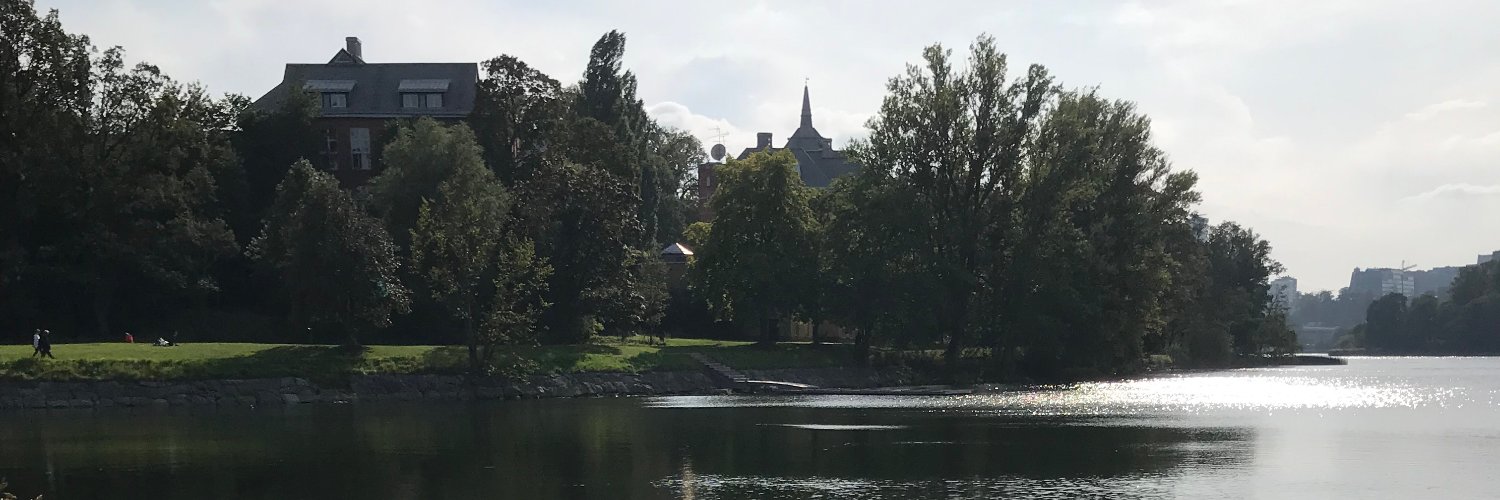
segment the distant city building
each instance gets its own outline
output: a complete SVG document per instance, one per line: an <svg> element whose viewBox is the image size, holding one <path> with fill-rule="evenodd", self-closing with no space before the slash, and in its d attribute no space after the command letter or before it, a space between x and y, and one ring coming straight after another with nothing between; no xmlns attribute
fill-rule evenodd
<svg viewBox="0 0 1500 500"><path fill-rule="evenodd" d="M1413 278L1415 296L1430 294L1440 297L1446 296L1452 283L1457 276L1462 266L1445 266L1423 271L1409 271Z"/></svg>
<svg viewBox="0 0 1500 500"><path fill-rule="evenodd" d="M808 88L804 87L800 125L788 139L782 148L772 147L772 134L768 132L758 133L756 145L742 151L736 159L743 160L758 151L775 152L785 150L790 151L797 159L797 171L804 184L814 188L826 188L837 178L854 172L858 167L847 159L844 152L833 148L832 139L823 137L813 126ZM713 162L700 165L698 171L698 187L700 200L704 200L703 219L711 219L712 215L707 206L717 186L716 169L722 164Z"/></svg>
<svg viewBox="0 0 1500 500"><path fill-rule="evenodd" d="M1295 305L1298 294L1297 287L1297 280L1289 276L1284 276L1270 281L1270 293L1275 301L1281 305L1286 311L1290 312Z"/></svg>
<svg viewBox="0 0 1500 500"><path fill-rule="evenodd" d="M345 48L339 50L326 64L286 64L282 82L253 103L255 109L267 112L275 112L292 92L314 93L320 108L316 123L324 135L322 152L324 163L345 187L360 186L379 172L375 156L380 134L386 130L388 121L425 116L443 120L461 120L470 114L474 106L478 77L478 63L367 63L363 57L361 41L356 37L347 37Z"/></svg>
<svg viewBox="0 0 1500 500"><path fill-rule="evenodd" d="M1356 267L1351 275L1349 291L1377 298L1388 294L1395 293L1401 294L1409 298L1416 296L1416 289L1414 277L1407 270L1388 268L1372 268L1362 270Z"/></svg>

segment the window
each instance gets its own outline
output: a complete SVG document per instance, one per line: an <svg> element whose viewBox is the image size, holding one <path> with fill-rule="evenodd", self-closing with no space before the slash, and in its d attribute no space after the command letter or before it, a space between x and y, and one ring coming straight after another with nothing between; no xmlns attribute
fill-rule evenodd
<svg viewBox="0 0 1500 500"><path fill-rule="evenodd" d="M439 93L402 93L402 108L439 108L443 107L443 94Z"/></svg>
<svg viewBox="0 0 1500 500"><path fill-rule="evenodd" d="M347 93L342 93L326 92L321 94L322 104L324 108L347 108Z"/></svg>
<svg viewBox="0 0 1500 500"><path fill-rule="evenodd" d="M323 153L325 157L329 170L338 170L338 141L335 129L324 129L325 141Z"/></svg>
<svg viewBox="0 0 1500 500"><path fill-rule="evenodd" d="M368 170L371 168L370 147L370 136L368 128L350 128L350 140L352 159L352 168L359 170Z"/></svg>

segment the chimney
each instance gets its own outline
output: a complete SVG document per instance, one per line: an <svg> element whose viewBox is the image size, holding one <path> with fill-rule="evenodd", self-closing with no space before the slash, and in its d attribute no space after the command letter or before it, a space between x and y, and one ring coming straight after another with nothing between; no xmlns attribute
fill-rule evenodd
<svg viewBox="0 0 1500 500"><path fill-rule="evenodd" d="M771 147L772 138L772 134L768 132L762 132L757 134L757 149L765 149Z"/></svg>
<svg viewBox="0 0 1500 500"><path fill-rule="evenodd" d="M346 37L346 51L350 53L353 57L362 61L362 46L358 37Z"/></svg>

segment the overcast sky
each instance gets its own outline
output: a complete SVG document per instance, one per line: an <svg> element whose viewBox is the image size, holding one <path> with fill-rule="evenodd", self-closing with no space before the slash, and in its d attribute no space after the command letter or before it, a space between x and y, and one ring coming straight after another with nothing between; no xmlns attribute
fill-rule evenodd
<svg viewBox="0 0 1500 500"><path fill-rule="evenodd" d="M1341 0L1102 2L555 2L339 0L37 0L38 8L58 8L67 30L89 35L97 46L124 45L130 58L155 63L176 79L200 82L212 91L258 96L278 83L285 63L326 62L343 44L344 36L359 36L368 62L470 62L510 53L567 84L580 78L591 44L605 31L618 28L628 34L626 65L639 76L641 95L658 121L695 132L707 145L716 142L720 130L731 152L752 144L755 131L773 132L778 144L796 128L804 77L810 81L815 127L839 144L863 134L863 124L880 103L885 81L936 41L961 53L978 33L990 33L1011 57L1013 70L1041 62L1067 86L1098 86L1103 96L1134 101L1153 119L1156 140L1178 167L1199 171L1206 217L1244 223L1262 234L1303 291L1346 287L1352 267L1469 265L1500 246L1500 2Z"/></svg>

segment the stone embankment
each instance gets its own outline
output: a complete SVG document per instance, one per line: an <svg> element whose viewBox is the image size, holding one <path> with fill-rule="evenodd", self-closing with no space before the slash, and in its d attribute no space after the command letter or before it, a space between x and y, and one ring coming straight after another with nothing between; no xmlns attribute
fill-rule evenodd
<svg viewBox="0 0 1500 500"><path fill-rule="evenodd" d="M464 376L444 375L358 375L332 383L301 378L276 378L233 380L168 381L0 382L0 410L59 408L83 408L200 405L252 406L369 401L484 400L591 396L712 394L728 392L718 381L701 371L644 372L640 373L587 373L532 377L521 379L484 378L471 387ZM901 381L873 370L829 368L745 371L749 375L770 380L783 380L822 387L866 388L897 384Z"/></svg>

